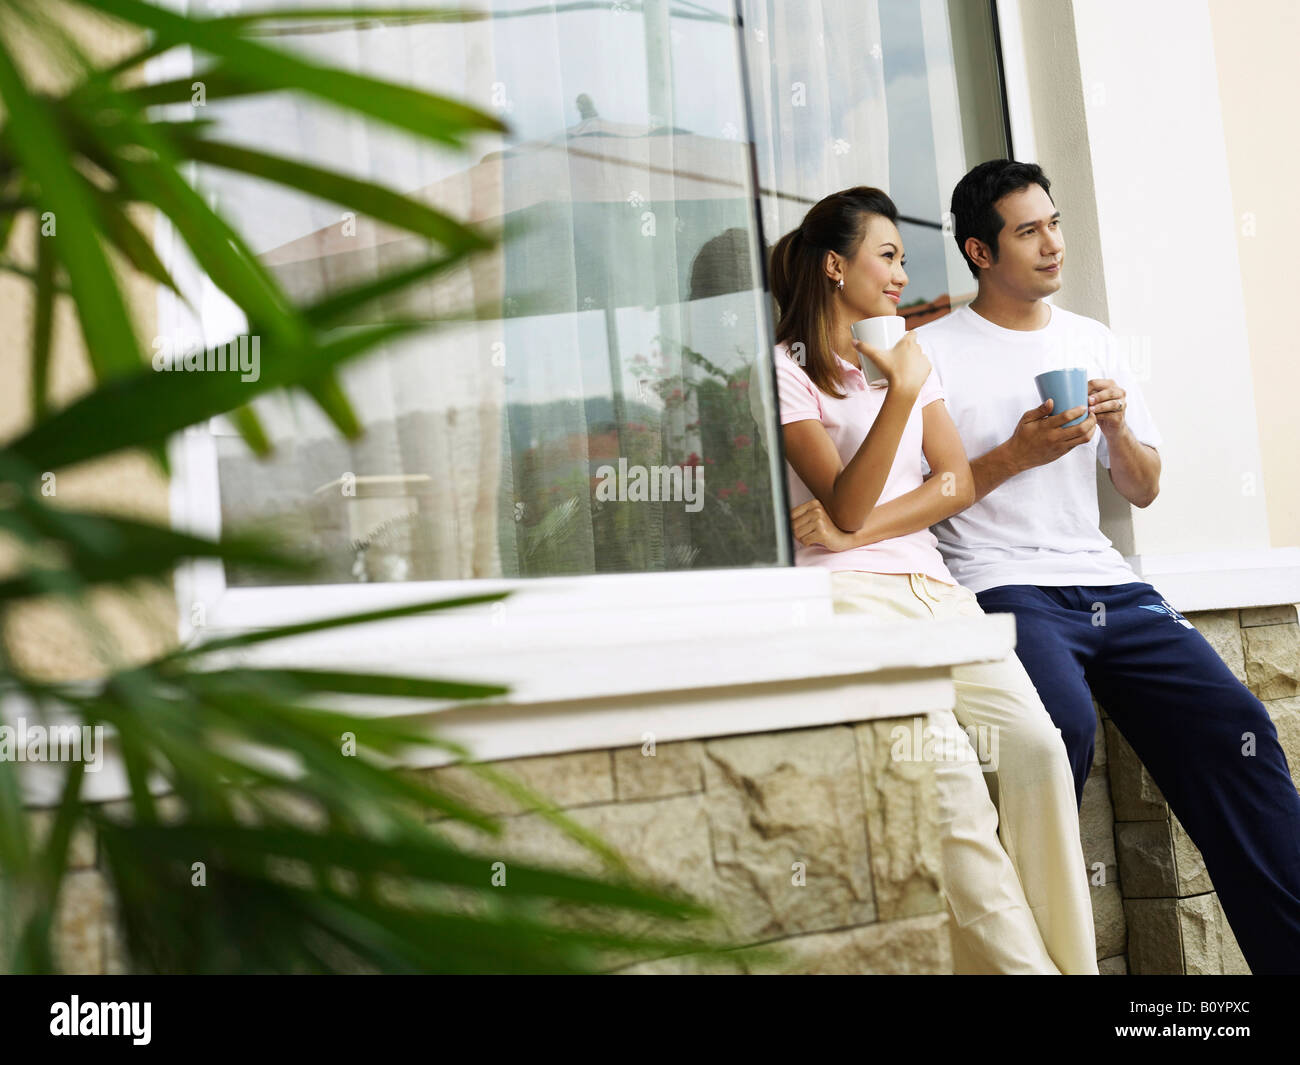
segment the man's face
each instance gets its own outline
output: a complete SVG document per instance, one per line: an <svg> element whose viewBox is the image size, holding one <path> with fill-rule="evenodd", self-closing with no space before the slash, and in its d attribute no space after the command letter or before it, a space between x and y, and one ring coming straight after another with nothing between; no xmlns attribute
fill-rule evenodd
<svg viewBox="0 0 1300 1065"><path fill-rule="evenodd" d="M1029 300L1040 299L1059 290L1064 256L1064 242L1060 224L1060 214L1043 188L1035 183L1009 194L996 201L995 208L1004 222L998 237L998 257L982 273L982 277L1007 292Z"/></svg>

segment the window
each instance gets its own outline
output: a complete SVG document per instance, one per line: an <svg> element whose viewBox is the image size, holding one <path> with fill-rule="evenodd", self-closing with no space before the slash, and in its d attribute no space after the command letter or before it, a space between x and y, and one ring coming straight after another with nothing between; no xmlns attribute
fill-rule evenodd
<svg viewBox="0 0 1300 1065"><path fill-rule="evenodd" d="M432 330L349 369L342 379L367 431L358 442L343 441L310 402L279 396L257 403L277 450L270 462L257 460L227 423L213 426L223 526L270 524L327 560L322 583L561 575L766 565L785 560L775 462L757 428L774 417L767 377L750 380L759 353L770 350L735 16L730 1L549 6L504 0L483 21L323 22L280 42L359 70L442 92L500 112L512 132L477 143L467 157L414 146L405 137L341 120L327 109L289 97L271 107L233 99L211 104L208 115L242 139L378 180L478 222L512 231L498 250L416 296L418 314L474 306L474 321ZM253 240L262 259L295 298L318 297L415 254L416 246L333 204L312 202L206 169L199 180ZM225 578L233 586L266 583L257 571L231 570ZM210 335L223 319L215 296L203 323Z"/></svg>
<svg viewBox="0 0 1300 1065"><path fill-rule="evenodd" d="M205 524L236 528L269 526L326 560L317 582L331 585L770 566L788 562L784 493L770 371L771 315L762 281L762 245L788 229L824 193L851 184L882 184L900 203L916 314L939 313L969 288L965 266L942 228L947 193L968 162L1005 151L990 4L971 0L740 0L622 0L600 5L487 0L471 5L490 17L471 21L321 20L277 41L344 66L447 94L499 112L512 128L505 138L482 138L468 155L440 152L302 100L211 102L204 113L237 139L387 184L476 222L509 228L500 248L393 309L429 315L473 307L471 320L441 325L346 369L342 379L367 431L359 441L344 441L310 402L277 395L256 402L277 451L269 461L255 459L224 418L190 440L190 481L220 498ZM420 247L346 210L204 168L198 183L229 215L293 297L313 298L419 255ZM174 306L170 328L197 328L208 344L245 331L240 315L201 278L201 320L187 325ZM266 573L232 567L217 579L226 588L272 584Z"/></svg>
<svg viewBox="0 0 1300 1065"><path fill-rule="evenodd" d="M974 297L974 283L944 221L952 188L969 167L1010 151L1002 100L993 6L988 0L815 0L794 4L779 0L745 0L748 70L754 107L763 224L769 240L797 226L808 207L830 191L855 185L874 185L888 191L900 210L910 281L901 309L911 329Z"/></svg>

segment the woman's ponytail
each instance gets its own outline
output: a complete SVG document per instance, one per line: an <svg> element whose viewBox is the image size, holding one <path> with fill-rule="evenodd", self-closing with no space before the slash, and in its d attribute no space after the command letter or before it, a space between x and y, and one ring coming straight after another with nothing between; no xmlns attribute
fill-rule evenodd
<svg viewBox="0 0 1300 1065"><path fill-rule="evenodd" d="M834 322L836 287L825 271L825 257L830 251L850 260L858 251L872 215L880 215L897 224L897 208L883 190L862 186L830 194L810 208L800 225L780 238L772 249L769 266L770 285L777 308L775 341L801 347L800 363L814 384L824 393L842 398L841 370L832 347L832 326Z"/></svg>

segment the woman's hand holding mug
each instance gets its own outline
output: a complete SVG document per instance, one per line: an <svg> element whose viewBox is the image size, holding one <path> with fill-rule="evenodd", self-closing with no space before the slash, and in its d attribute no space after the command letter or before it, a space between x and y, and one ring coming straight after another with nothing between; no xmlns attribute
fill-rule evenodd
<svg viewBox="0 0 1300 1065"><path fill-rule="evenodd" d="M881 370L893 390L917 394L931 372L931 365L915 336L914 331L908 331L891 349L883 350L871 347L854 338L853 345L860 354L865 356Z"/></svg>

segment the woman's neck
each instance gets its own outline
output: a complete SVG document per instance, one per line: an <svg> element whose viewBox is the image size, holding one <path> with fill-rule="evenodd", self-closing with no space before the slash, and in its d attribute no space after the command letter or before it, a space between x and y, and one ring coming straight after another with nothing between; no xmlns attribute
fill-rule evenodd
<svg viewBox="0 0 1300 1065"><path fill-rule="evenodd" d="M833 351L846 361L853 362L854 358L853 335L851 327L854 321L848 314L841 313L836 315L832 325L830 338Z"/></svg>

